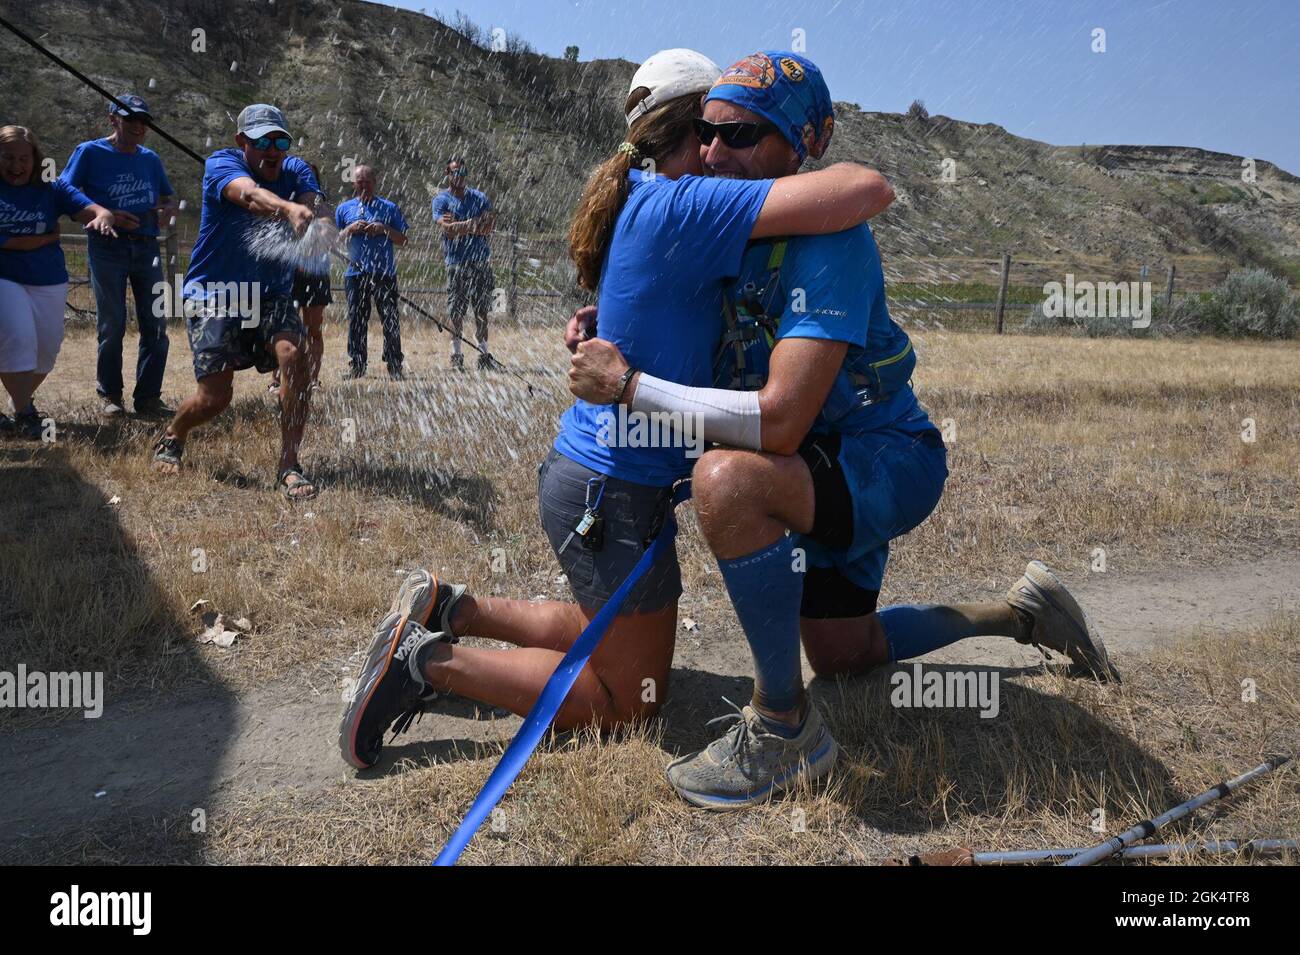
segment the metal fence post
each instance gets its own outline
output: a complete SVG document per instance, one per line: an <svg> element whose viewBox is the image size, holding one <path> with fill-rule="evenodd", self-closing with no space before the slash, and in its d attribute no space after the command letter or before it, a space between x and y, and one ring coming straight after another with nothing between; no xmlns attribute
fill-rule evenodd
<svg viewBox="0 0 1300 955"><path fill-rule="evenodd" d="M177 220L173 218L167 225L164 235L164 259L166 267L164 276L168 290L168 300L164 314L171 318L175 318L174 311L174 303L178 301L179 291L176 287L179 264L179 232Z"/></svg>

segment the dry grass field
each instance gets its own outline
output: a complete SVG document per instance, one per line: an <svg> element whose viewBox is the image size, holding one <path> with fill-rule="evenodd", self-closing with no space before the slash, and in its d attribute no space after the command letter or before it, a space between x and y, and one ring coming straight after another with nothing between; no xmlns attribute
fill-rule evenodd
<svg viewBox="0 0 1300 955"><path fill-rule="evenodd" d="M662 767L712 735L702 721L723 711L718 696L749 693L747 649L688 507L679 541L693 631L681 631L672 700L657 722L619 737L563 736L537 754L505 799L497 830L479 833L466 862L697 863L866 862L961 843L983 849L1092 844L1091 812L1104 807L1111 834L1297 743L1300 720L1300 608L1286 604L1277 575L1300 574L1300 346L1212 341L1129 341L918 331L918 393L949 441L951 478L938 511L896 546L881 603L997 596L1032 557L1044 560L1116 621L1179 581L1202 599L1165 620L1167 635L1152 643L1107 636L1126 682L1103 687L1039 665L1036 650L986 651L1002 675L1002 713L988 721L972 711L894 709L885 672L815 690L844 753L831 787L749 812L718 817L689 808L668 789ZM94 413L94 331L74 328L37 404L59 424L53 444L0 443L0 669L104 671L108 696L102 720L22 710L0 712L0 761L52 782L44 805L12 804L0 856L40 861L415 862L431 859L472 798L517 722L469 707L429 716L380 768L354 778L333 752L341 684L405 570L425 564L479 592L526 598L568 594L537 521L536 472L567 401L558 324L497 329L492 350L534 386L502 373L449 372L446 341L425 325L404 328L410 381L340 382L343 331L334 308L327 329L324 388L316 394L302 460L325 489L318 500L293 507L272 492L279 429L259 375L239 375L233 409L191 438L180 479L152 475L148 449L160 426L133 420L105 425ZM1300 789L1290 766L1176 832L1222 838L1300 835ZM97 801L67 765L100 746L118 746L131 777ZM1214 605L1218 569L1271 562L1235 600L1247 608L1232 627L1192 606ZM193 642L202 625L188 610L196 600L254 626L229 649ZM184 333L174 328L165 397L178 400L192 385ZM1257 682L1257 702L1241 702L1243 678ZM945 665L968 659L959 644L938 658ZM193 808L205 809L206 831L192 832Z"/></svg>

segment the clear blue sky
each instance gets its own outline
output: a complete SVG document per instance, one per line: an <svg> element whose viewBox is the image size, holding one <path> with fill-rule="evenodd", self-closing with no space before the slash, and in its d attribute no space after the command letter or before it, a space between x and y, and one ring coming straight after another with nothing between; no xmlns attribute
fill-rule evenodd
<svg viewBox="0 0 1300 955"><path fill-rule="evenodd" d="M634 0L388 0L397 6L449 15L458 8L488 30L498 25L523 37L542 53L559 56L570 43L580 47L580 59L619 57L638 62L662 47L687 46L702 51L723 65L759 48L790 48L793 29L804 30L807 55L822 68L835 99L856 102L866 110L904 111L914 98L923 98L931 113L1002 125L1013 133L1060 145L1087 143L1195 146L1264 159L1300 175L1300 0L781 0L665 0L659 3ZM1105 29L1106 52L1092 52L1092 30Z"/></svg>

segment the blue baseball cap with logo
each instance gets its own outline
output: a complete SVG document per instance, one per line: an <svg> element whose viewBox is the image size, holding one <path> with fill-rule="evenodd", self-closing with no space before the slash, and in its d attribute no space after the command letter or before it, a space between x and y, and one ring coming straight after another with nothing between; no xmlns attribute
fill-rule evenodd
<svg viewBox="0 0 1300 955"><path fill-rule="evenodd" d="M758 114L772 122L791 145L801 161L809 157L820 159L828 148L834 128L834 111L829 91L820 70L807 58L793 52L769 50L757 52L741 59L724 70L707 95L706 101L723 100Z"/></svg>
<svg viewBox="0 0 1300 955"><path fill-rule="evenodd" d="M289 131L282 112L276 107L266 104L252 104L242 110L237 121L237 132L242 133L251 139L255 139L273 132L282 132L289 136Z"/></svg>
<svg viewBox="0 0 1300 955"><path fill-rule="evenodd" d="M140 116L152 119L151 113L145 101L139 96L132 94L122 94L116 98L130 109L125 109L115 102L109 101L109 114L117 116L130 118Z"/></svg>

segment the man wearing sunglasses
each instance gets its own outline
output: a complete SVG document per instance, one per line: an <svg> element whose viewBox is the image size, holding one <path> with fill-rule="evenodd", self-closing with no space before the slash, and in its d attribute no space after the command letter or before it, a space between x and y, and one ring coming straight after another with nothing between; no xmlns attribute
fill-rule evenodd
<svg viewBox="0 0 1300 955"><path fill-rule="evenodd" d="M838 750L803 688L800 640L816 675L830 677L924 654L971 636L1005 636L1062 652L1101 680L1115 676L1104 647L1065 588L1043 565L1033 562L1004 600L951 606L894 606L875 611L891 541L921 524L938 502L947 474L944 443L910 388L915 359L907 334L889 318L879 252L866 224L843 232L753 243L728 297L728 327L715 361L719 384L734 390L690 388L630 370L613 344L597 339L575 346L570 390L592 403L621 402L635 412L702 416L704 439L728 446L704 453L692 472L694 506L752 651L756 684L751 704L728 715L736 724L706 749L669 766L669 781L685 799L704 808L723 809L753 804L831 771ZM708 95L698 130L704 166L715 175L751 179L788 175L827 150L834 124L830 95L815 65L794 53L764 50L726 69Z"/></svg>
<svg viewBox="0 0 1300 955"><path fill-rule="evenodd" d="M136 415L165 418L174 413L160 398L169 346L164 317L155 311L155 289L165 284L158 241L160 226L168 226L176 212L174 195L159 155L144 146L151 119L148 105L138 95L124 94L108 106L112 133L107 137L81 143L72 154L60 177L115 214L116 238L89 231L87 248L90 276L96 302L98 349L96 387L105 417L124 416L122 352L127 323L126 302L127 286L132 288L140 337L136 366L133 404Z"/></svg>
<svg viewBox="0 0 1300 955"><path fill-rule="evenodd" d="M477 363L478 370L489 370L493 364L488 352L488 312L492 299L494 279L490 264L490 247L488 239L492 232L495 214L490 200L482 191L467 187L468 167L462 158L454 158L446 164L446 189L432 199L432 212L435 223L442 231L447 274L448 308L453 330L451 366L455 369L464 369L460 338L467 308L473 308L476 321L476 339L480 352Z"/></svg>
<svg viewBox="0 0 1300 955"><path fill-rule="evenodd" d="M217 416L232 400L234 371L254 367L263 374L279 368L281 447L276 486L290 502L314 498L318 488L303 473L297 457L308 413L309 373L305 326L293 302L294 264L290 261L255 255L251 241L268 221L278 220L300 237L312 223L321 188L307 162L287 153L294 143L281 110L266 104L253 104L239 114L234 148L219 149L206 160L200 224L183 290L197 389L182 405L154 449L154 469L164 473L178 473L188 432Z"/></svg>

